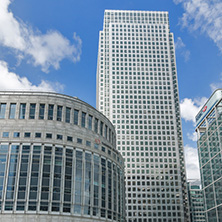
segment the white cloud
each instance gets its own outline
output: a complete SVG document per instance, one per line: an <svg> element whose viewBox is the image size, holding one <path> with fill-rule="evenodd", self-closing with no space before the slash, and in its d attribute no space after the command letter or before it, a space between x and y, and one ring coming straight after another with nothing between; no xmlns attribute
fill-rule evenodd
<svg viewBox="0 0 222 222"><path fill-rule="evenodd" d="M52 83L42 80L40 84L38 85L34 85L25 77L21 77L18 75L8 70L8 67L6 62L0 60L0 79L1 77L0 86L0 90L11 90L16 91L20 90L35 91L62 91L64 86L58 83Z"/></svg>
<svg viewBox="0 0 222 222"><path fill-rule="evenodd" d="M185 45L181 38L182 37L178 37L176 42L175 43L175 47L176 49L180 49L185 47Z"/></svg>
<svg viewBox="0 0 222 222"><path fill-rule="evenodd" d="M197 133L195 132L191 134L189 133L187 133L187 135L188 139L189 139L195 142L197 141Z"/></svg>
<svg viewBox="0 0 222 222"><path fill-rule="evenodd" d="M186 121L191 121L195 123L195 117L199 111L202 106L203 106L207 99L208 98L203 97L201 98L197 98L193 100L188 98L183 99L180 103L181 115L182 118Z"/></svg>
<svg viewBox="0 0 222 222"><path fill-rule="evenodd" d="M190 52L187 48L186 50L186 46L185 44L182 40L181 37L178 37L175 43L175 48L178 53L182 56L183 56L185 61L187 62L190 58Z"/></svg>
<svg viewBox="0 0 222 222"><path fill-rule="evenodd" d="M185 154L185 158L186 168L187 178L190 179L200 179L199 162L198 153L197 148L189 147L191 146L187 145L184 148Z"/></svg>
<svg viewBox="0 0 222 222"><path fill-rule="evenodd" d="M212 39L222 53L222 1L220 0L174 0L174 3L177 4L182 3L185 11L181 20L183 27L187 27L192 31L194 31L198 30L205 34L211 39Z"/></svg>
<svg viewBox="0 0 222 222"><path fill-rule="evenodd" d="M49 67L51 66L58 70L60 63L63 59L68 58L75 62L79 61L80 59L82 42L80 38L74 33L73 39L75 43L71 45L70 41L57 31L51 30L44 34L39 31L35 31L29 26L20 20L16 19L13 14L9 9L9 5L11 4L11 0L0 0L0 45L10 48L15 50L19 59L26 57L36 66L41 66L44 72L48 72Z"/></svg>
<svg viewBox="0 0 222 222"><path fill-rule="evenodd" d="M221 72L219 82L215 83L211 83L210 86L212 92L213 92L217 89L222 88L222 74Z"/></svg>

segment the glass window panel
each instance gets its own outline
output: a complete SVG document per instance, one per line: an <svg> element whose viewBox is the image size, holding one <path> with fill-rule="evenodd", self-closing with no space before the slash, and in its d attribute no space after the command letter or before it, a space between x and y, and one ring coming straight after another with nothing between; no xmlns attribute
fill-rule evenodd
<svg viewBox="0 0 222 222"><path fill-rule="evenodd" d="M93 118L90 114L88 117L88 129L92 130L92 120Z"/></svg>
<svg viewBox="0 0 222 222"><path fill-rule="evenodd" d="M10 119L14 119L15 117L16 109L16 105L17 104L13 103L11 104L10 105L9 118Z"/></svg>
<svg viewBox="0 0 222 222"><path fill-rule="evenodd" d="M71 109L71 108L66 107L66 123L70 123Z"/></svg>
<svg viewBox="0 0 222 222"><path fill-rule="evenodd" d="M57 106L57 121L62 121L62 108L64 107L60 106Z"/></svg>
<svg viewBox="0 0 222 222"><path fill-rule="evenodd" d="M35 116L36 104L30 104L29 117L29 119L35 119Z"/></svg>
<svg viewBox="0 0 222 222"><path fill-rule="evenodd" d="M20 137L20 133L18 132L14 132L13 137L16 138Z"/></svg>
<svg viewBox="0 0 222 222"><path fill-rule="evenodd" d="M103 126L104 124L101 120L100 125L100 135L104 136L103 135Z"/></svg>
<svg viewBox="0 0 222 222"><path fill-rule="evenodd" d="M78 125L78 120L79 110L76 110L75 108L74 113L74 124L77 125Z"/></svg>
<svg viewBox="0 0 222 222"><path fill-rule="evenodd" d="M4 137L2 138L8 138L9 136L9 132L3 132L2 136Z"/></svg>
<svg viewBox="0 0 222 222"><path fill-rule="evenodd" d="M86 127L86 113L82 112L82 120L81 125L82 127Z"/></svg>
<svg viewBox="0 0 222 222"><path fill-rule="evenodd" d="M1 103L0 106L0 119L4 119L5 117L6 107L6 103Z"/></svg>
<svg viewBox="0 0 222 222"><path fill-rule="evenodd" d="M53 120L54 109L54 105L53 104L49 104L48 107L48 120Z"/></svg>
<svg viewBox="0 0 222 222"><path fill-rule="evenodd" d="M75 176L75 204L74 211L76 211L76 213L81 213L81 209L82 195L82 177L83 171L83 161L82 159L83 155L82 151L80 151L76 150L76 159ZM78 207L79 205L81 207L80 208Z"/></svg>
<svg viewBox="0 0 222 222"><path fill-rule="evenodd" d="M45 108L45 104L40 104L39 107L39 119L44 119Z"/></svg>
<svg viewBox="0 0 222 222"><path fill-rule="evenodd" d="M98 120L99 119L95 118L94 125L94 130L97 134L98 132Z"/></svg>
<svg viewBox="0 0 222 222"><path fill-rule="evenodd" d="M19 119L25 119L26 105L27 104L23 103L21 105L20 103L19 117Z"/></svg>

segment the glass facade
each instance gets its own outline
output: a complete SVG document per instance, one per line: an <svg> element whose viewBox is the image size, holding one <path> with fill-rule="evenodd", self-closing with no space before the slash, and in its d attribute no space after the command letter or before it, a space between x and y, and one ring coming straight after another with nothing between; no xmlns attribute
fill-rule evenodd
<svg viewBox="0 0 222 222"><path fill-rule="evenodd" d="M206 221L209 222L221 222L222 220L221 214L222 194L222 131L222 91L218 90L213 93L212 97L208 100L206 104L214 103L214 106L210 108L207 114L203 113L204 117L199 123L196 129L198 133L198 148L200 168L201 179L203 190ZM219 99L215 103L214 99L214 95L220 95ZM204 111L200 111L199 115L200 113Z"/></svg>
<svg viewBox="0 0 222 222"><path fill-rule="evenodd" d="M76 214L83 215L88 215L105 218L107 217L116 221L121 219L122 198L124 197L121 178L124 172L112 161L93 153L79 149L64 148L56 146L41 145L10 144L12 145L0 144L0 186L1 192L0 197L2 201L0 207L4 207L4 211L45 211ZM10 163L6 169L6 162ZM3 187L6 187L5 191L3 193Z"/></svg>

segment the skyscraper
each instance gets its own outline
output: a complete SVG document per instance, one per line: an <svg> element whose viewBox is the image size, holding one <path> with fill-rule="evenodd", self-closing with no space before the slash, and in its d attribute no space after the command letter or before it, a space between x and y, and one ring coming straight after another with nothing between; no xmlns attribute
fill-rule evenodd
<svg viewBox="0 0 222 222"><path fill-rule="evenodd" d="M125 159L126 187L126 210L128 222L152 222L173 221L178 222L189 221L187 194L182 137L178 90L173 34L169 30L168 12L134 11L105 10L103 30L100 31L97 73L97 109L107 116L115 126L117 134L117 147Z"/></svg>
<svg viewBox="0 0 222 222"><path fill-rule="evenodd" d="M196 130L198 134L198 148L200 168L201 179L203 191L205 208L206 217L206 221L209 222L213 221L216 222L222 222L222 89L217 89L212 95L197 115L196 118Z"/></svg>
<svg viewBox="0 0 222 222"><path fill-rule="evenodd" d="M190 215L191 222L206 222L206 220L204 210L203 189L202 191L202 189L199 180L189 180L188 185L188 194L190 210Z"/></svg>

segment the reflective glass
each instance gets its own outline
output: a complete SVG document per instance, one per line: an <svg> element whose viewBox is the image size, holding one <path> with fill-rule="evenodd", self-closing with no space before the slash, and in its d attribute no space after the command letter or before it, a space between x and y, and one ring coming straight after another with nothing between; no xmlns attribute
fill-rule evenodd
<svg viewBox="0 0 222 222"><path fill-rule="evenodd" d="M14 119L15 117L16 108L16 104L15 103L11 103L13 104L10 104L9 119Z"/></svg>
<svg viewBox="0 0 222 222"><path fill-rule="evenodd" d="M30 104L29 117L29 119L35 119L35 116L36 104Z"/></svg>
<svg viewBox="0 0 222 222"><path fill-rule="evenodd" d="M25 118L26 104L22 103L24 104L20 104L19 117L19 119L25 119Z"/></svg>
<svg viewBox="0 0 222 222"><path fill-rule="evenodd" d="M40 120L44 119L45 108L45 104L40 104L39 107L39 119L42 119Z"/></svg>
<svg viewBox="0 0 222 222"><path fill-rule="evenodd" d="M1 103L0 106L0 119L4 119L5 117L6 107L6 103Z"/></svg>
<svg viewBox="0 0 222 222"><path fill-rule="evenodd" d="M66 123L70 123L71 109L71 108L66 107L66 118L65 116L66 120L65 118Z"/></svg>
<svg viewBox="0 0 222 222"><path fill-rule="evenodd" d="M74 124L77 125L78 125L78 119L79 111L78 110L74 110Z"/></svg>
<svg viewBox="0 0 222 222"><path fill-rule="evenodd" d="M48 106L48 120L53 120L53 115L54 111L53 113L54 109L54 105L50 104Z"/></svg>
<svg viewBox="0 0 222 222"><path fill-rule="evenodd" d="M57 106L57 121L62 121L62 108L64 107L60 106Z"/></svg>

